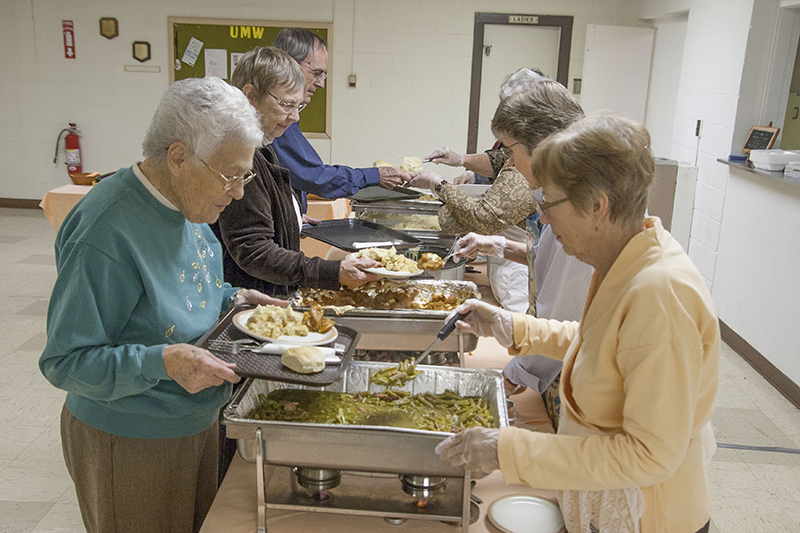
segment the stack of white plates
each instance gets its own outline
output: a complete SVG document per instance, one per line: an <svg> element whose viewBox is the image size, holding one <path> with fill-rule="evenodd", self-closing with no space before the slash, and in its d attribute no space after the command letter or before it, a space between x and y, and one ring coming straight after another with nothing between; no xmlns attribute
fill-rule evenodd
<svg viewBox="0 0 800 533"><path fill-rule="evenodd" d="M493 502L488 509L488 517L491 523L504 533L562 533L566 531L563 519L558 506L551 502L544 499L531 496L519 495L514 495L501 498Z"/></svg>

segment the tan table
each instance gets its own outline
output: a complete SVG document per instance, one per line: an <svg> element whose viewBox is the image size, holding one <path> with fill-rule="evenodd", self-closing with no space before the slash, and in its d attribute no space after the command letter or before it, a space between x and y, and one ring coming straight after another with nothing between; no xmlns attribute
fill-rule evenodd
<svg viewBox="0 0 800 533"><path fill-rule="evenodd" d="M312 533L316 532L335 533L401 533L409 531L427 533L452 533L461 530L450 525L436 521L411 519L399 526L387 524L382 518L328 513L267 509L267 532L272 533ZM256 465L242 460L237 454L229 469L208 515L201 529L201 533L254 533L257 529L257 477ZM506 485L498 471L477 482L473 494L483 501L479 521L469 527L470 532L500 533L487 519L487 512L490 504L503 496L522 494L542 497L555 500L551 491L536 490L522 484ZM513 396L517 412L517 425L533 430L553 433L540 395L526 388L524 393ZM466 366L472 368L502 368L508 360L508 353L494 339L481 338L475 351L466 357Z"/></svg>
<svg viewBox="0 0 800 533"><path fill-rule="evenodd" d="M67 184L48 191L43 198L39 205L44 211L45 216L50 224L58 231L63 221L72 208L92 189L92 186L85 186L81 185Z"/></svg>
<svg viewBox="0 0 800 533"><path fill-rule="evenodd" d="M69 212L93 187L67 184L48 191L39 205L44 211L45 217L57 231ZM349 201L345 198L334 200L308 200L308 216L322 220L346 218L351 211ZM307 255L325 257L331 246L314 239L305 238L301 239L301 250Z"/></svg>

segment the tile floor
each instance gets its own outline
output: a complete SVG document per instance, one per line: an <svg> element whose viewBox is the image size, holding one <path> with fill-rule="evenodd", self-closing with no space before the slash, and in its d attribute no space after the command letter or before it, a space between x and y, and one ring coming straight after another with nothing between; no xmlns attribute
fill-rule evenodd
<svg viewBox="0 0 800 533"><path fill-rule="evenodd" d="M39 210L0 209L0 267L4 273L0 291L0 396L0 533L83 532L76 497L61 455L58 418L65 394L48 384L38 371L37 362L45 343L45 320L48 300L55 276L53 245L55 232ZM719 449L713 460L710 471L712 491L712 531L723 533L800 532L800 455L759 451ZM800 412L727 346L723 346L720 381L714 424L718 442L758 446L800 448Z"/></svg>

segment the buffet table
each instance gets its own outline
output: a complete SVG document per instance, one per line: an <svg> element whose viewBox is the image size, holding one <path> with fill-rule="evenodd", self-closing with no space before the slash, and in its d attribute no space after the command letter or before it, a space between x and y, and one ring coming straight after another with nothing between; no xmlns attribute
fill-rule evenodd
<svg viewBox="0 0 800 533"><path fill-rule="evenodd" d="M40 204L49 223L58 230L69 212L93 187L87 186L67 184L48 191L44 196ZM329 200L320 199L308 201L308 216L322 220L346 218L351 211L348 199L343 199ZM314 239L303 238L301 242L301 249L306 255L313 256L325 257L330 246Z"/></svg>
<svg viewBox="0 0 800 533"><path fill-rule="evenodd" d="M45 216L50 224L58 231L63 221L72 208L93 188L90 186L69 184L58 187L47 192L43 198L39 205L43 209Z"/></svg>
<svg viewBox="0 0 800 533"><path fill-rule="evenodd" d="M460 530L450 525L433 520L410 519L401 525L391 525L379 517L348 515L319 512L310 512L267 509L267 532L272 533L304 533L323 530L327 533L380 532L437 532L446 533ZM209 513L201 529L201 533L251 533L257 530L257 471L255 463L246 462L237 455L231 464ZM478 481L472 493L483 502L480 506L480 517L476 523L470 526L469 531L499 533L499 529L495 528L487 518L487 511L492 502L507 495L530 495L554 500L554 494L550 491L536 490L521 484L505 485L501 473L497 471ZM553 432L540 395L527 389L522 393L511 397L515 404L517 418L516 425L534 431ZM465 366L469 368L502 368L508 360L507 351L492 338L480 338L477 349L466 357ZM267 467L267 475L272 475L271 468Z"/></svg>

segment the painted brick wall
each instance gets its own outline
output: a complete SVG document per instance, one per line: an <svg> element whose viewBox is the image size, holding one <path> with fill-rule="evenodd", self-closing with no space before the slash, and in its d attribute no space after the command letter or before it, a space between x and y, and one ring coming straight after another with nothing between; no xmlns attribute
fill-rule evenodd
<svg viewBox="0 0 800 533"><path fill-rule="evenodd" d="M108 172L141 159L141 143L152 114L169 79L167 16L269 20L301 20L333 22L333 63L328 83L333 88L332 139L311 141L325 161L366 167L378 158L399 164L405 155L423 156L443 144L459 150L465 149L474 12L479 11L575 16L569 79L580 77L586 24L643 25L636 18L639 2L635 0L575 0L567 3L551 0L203 0L176 2L149 0L122 2L111 0L0 0L0 67L3 73L0 89L0 197L37 199L50 189L69 182L61 153L57 167L51 163L57 134L69 122L76 122L81 129L85 171ZM124 72L123 65L139 64L130 57L133 40L150 41L153 59L146 64L162 67L159 74ZM64 59L60 20L74 20L77 60ZM110 41L98 35L98 20L111 15L119 20L120 36ZM356 90L346 87L352 64L359 81ZM447 177L457 175L455 169L437 168Z"/></svg>

